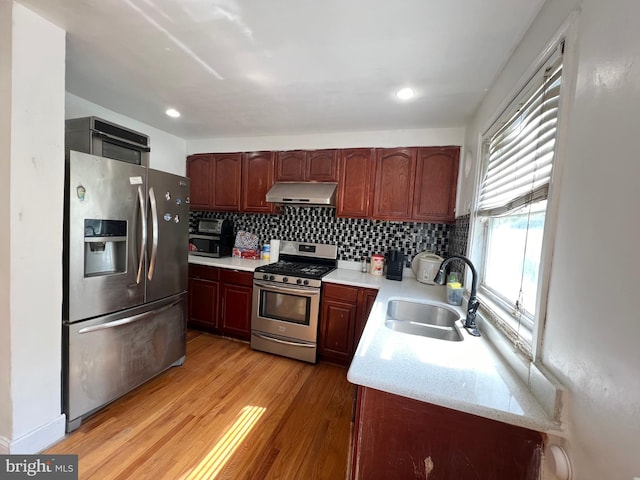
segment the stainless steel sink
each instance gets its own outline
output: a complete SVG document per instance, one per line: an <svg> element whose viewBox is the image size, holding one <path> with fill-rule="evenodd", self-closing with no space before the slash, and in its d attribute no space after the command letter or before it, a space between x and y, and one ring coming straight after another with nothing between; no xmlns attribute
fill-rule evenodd
<svg viewBox="0 0 640 480"><path fill-rule="evenodd" d="M437 339L449 341L462 341L463 337L455 323L460 317L459 313L445 307L431 304L400 300L392 300L388 302L385 326L395 331Z"/></svg>

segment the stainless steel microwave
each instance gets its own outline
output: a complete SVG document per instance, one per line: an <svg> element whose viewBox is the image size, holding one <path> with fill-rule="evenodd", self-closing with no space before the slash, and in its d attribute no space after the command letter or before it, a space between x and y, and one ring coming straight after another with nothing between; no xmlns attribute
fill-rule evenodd
<svg viewBox="0 0 640 480"><path fill-rule="evenodd" d="M149 137L143 134L96 117L87 117L65 120L65 146L67 158L70 150L72 150L148 167L150 150L149 143Z"/></svg>
<svg viewBox="0 0 640 480"><path fill-rule="evenodd" d="M226 257L231 255L231 247L223 242L220 236L214 235L209 235L191 234L189 237L189 254L211 257Z"/></svg>

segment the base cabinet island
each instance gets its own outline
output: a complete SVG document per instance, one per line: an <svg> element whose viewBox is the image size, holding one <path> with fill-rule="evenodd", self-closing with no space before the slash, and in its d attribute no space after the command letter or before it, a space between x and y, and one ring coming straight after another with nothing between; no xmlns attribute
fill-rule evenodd
<svg viewBox="0 0 640 480"><path fill-rule="evenodd" d="M352 480L531 480L539 479L543 440L541 433L520 427L365 387L358 387L351 476Z"/></svg>

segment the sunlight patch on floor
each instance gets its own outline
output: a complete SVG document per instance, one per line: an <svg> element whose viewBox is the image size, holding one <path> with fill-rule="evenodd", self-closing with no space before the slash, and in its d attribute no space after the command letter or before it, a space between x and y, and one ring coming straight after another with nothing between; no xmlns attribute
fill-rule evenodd
<svg viewBox="0 0 640 480"><path fill-rule="evenodd" d="M252 429L266 410L264 407L251 406L247 406L242 409L240 414L235 422L201 462L187 475L182 479L187 480L211 480L215 479L237 448Z"/></svg>

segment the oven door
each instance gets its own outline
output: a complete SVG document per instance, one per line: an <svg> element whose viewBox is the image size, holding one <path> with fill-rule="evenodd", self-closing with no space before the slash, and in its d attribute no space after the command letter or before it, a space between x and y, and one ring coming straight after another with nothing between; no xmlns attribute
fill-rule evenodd
<svg viewBox="0 0 640 480"><path fill-rule="evenodd" d="M278 283L263 282L254 279L253 300L252 331L273 335L303 342L315 344L317 338L320 297L320 289L316 288L291 285L284 286Z"/></svg>

